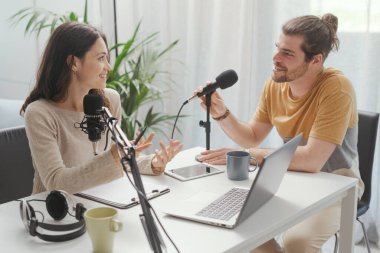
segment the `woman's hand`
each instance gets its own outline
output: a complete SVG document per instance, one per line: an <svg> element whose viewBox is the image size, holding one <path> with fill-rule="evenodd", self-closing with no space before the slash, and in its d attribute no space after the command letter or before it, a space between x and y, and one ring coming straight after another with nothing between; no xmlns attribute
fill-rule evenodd
<svg viewBox="0 0 380 253"><path fill-rule="evenodd" d="M148 148L152 145L152 141L155 135L154 131L153 133L152 133L145 139L143 136L137 144L135 144L135 152L136 158L139 156L142 151ZM112 144L111 151L116 163L119 163L120 158L119 153L123 154L123 151L121 147L117 148L116 144ZM132 144L134 144L134 141L132 141Z"/></svg>
<svg viewBox="0 0 380 253"><path fill-rule="evenodd" d="M211 150L206 150L200 153L201 154L197 156L197 160L200 162L217 165L222 165L226 164L226 153L232 151L236 150L237 149L225 148L221 148L223 149Z"/></svg>
<svg viewBox="0 0 380 253"><path fill-rule="evenodd" d="M138 157L142 151L148 148L152 145L152 141L155 136L155 133L153 132L149 134L149 136L145 139L143 136L136 145L135 150L136 157Z"/></svg>
<svg viewBox="0 0 380 253"><path fill-rule="evenodd" d="M153 173L157 175L163 173L165 169L167 163L171 161L174 156L180 151L182 147L182 143L178 140L170 140L169 145L165 147L163 143L160 140L160 144L161 150L157 150L156 149L154 158L152 160L151 165Z"/></svg>
<svg viewBox="0 0 380 253"><path fill-rule="evenodd" d="M217 118L225 114L227 110L227 108L223 100L217 91L214 91L211 96L211 101L210 114L211 114L213 118ZM204 109L206 109L206 98L207 97L204 96L200 97L201 101L201 107ZM200 87L194 91L194 95L203 91L203 87ZM212 83L209 81L207 81L206 86L210 85Z"/></svg>

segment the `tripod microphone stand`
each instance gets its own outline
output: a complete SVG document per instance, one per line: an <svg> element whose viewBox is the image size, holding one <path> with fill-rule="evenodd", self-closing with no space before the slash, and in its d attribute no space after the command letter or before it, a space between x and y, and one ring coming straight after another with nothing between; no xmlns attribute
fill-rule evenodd
<svg viewBox="0 0 380 253"><path fill-rule="evenodd" d="M140 218L145 232L151 248L155 253L159 253L163 252L162 247L166 247L161 237L157 228L151 212L150 205L147 198L141 178L140 174L136 160L134 147L127 138L124 133L118 125L113 124L113 118L108 108L104 107L102 109L102 115L105 122L108 128L113 134L114 140L118 146L123 151L124 155L122 161L127 160L130 166L136 188L137 188L139 200L143 214L140 214ZM125 166L122 163L125 173L127 173Z"/></svg>

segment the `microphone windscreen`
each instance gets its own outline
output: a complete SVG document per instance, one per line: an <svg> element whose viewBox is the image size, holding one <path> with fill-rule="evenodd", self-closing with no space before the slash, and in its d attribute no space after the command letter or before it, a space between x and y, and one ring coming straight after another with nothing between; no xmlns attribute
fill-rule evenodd
<svg viewBox="0 0 380 253"><path fill-rule="evenodd" d="M102 110L103 104L103 97L100 95L96 93L92 93L85 95L85 96L83 100L83 107L85 115L99 115L101 110Z"/></svg>
<svg viewBox="0 0 380 253"><path fill-rule="evenodd" d="M224 89L229 87L236 83L238 81L238 77L236 72L234 70L230 69L223 72L219 75L215 79L221 89Z"/></svg>

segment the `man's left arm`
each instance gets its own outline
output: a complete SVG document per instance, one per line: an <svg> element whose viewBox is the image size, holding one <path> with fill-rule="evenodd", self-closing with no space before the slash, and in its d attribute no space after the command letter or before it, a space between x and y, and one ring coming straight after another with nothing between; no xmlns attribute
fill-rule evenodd
<svg viewBox="0 0 380 253"><path fill-rule="evenodd" d="M336 148L336 144L310 137L306 146L299 146L296 150L288 170L296 171L309 172L318 172L320 171L335 149ZM274 149L268 149L256 148L254 149L250 149L250 153L258 160L260 165L265 156L271 153Z"/></svg>
<svg viewBox="0 0 380 253"><path fill-rule="evenodd" d="M307 145L303 146L299 146L296 151L289 167L289 170L297 171L310 172L319 172L322 168L333 152L336 148L336 144L321 140L311 137L309 137Z"/></svg>

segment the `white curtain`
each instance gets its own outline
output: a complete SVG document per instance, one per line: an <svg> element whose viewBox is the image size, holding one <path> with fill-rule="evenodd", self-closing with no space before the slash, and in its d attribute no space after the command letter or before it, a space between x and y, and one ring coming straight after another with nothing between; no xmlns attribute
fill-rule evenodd
<svg viewBox="0 0 380 253"><path fill-rule="evenodd" d="M129 38L138 22L142 20L142 34L146 35L156 31L160 31L160 42L163 47L176 39L180 41L164 68L171 73L170 77L176 83L172 88L172 92L168 94L161 109L167 113L176 114L182 102L192 95L194 89L209 80L213 80L218 74L227 69L234 69L238 74L239 82L230 88L220 92L231 111L240 119L245 121L249 119L254 111L265 80L269 77L272 67L272 52L282 24L287 20L299 15L312 14L320 16L328 12L335 14L339 19L338 36L341 42L340 51L331 53L325 64L342 70L352 82L356 90L359 110L380 111L380 30L380 0L364 1L347 0L343 2L336 0L325 1L319 0L266 1L238 0L160 0L126 1L117 1L118 35L120 42ZM205 119L205 112L199 108L199 100L186 105L182 114L189 115L179 123L183 135L176 134L176 137L182 140L186 148L196 146L205 146L205 129L198 127L198 122ZM380 185L380 169L379 140L375 157L371 206L364 218L367 226L370 240L379 244L380 222L380 203L379 199ZM229 147L237 146L225 136L215 122L212 122L211 141L211 148ZM280 143L273 131L264 144L274 146ZM357 237L362 237L361 232L357 228ZM109 28L114 24L109 23Z"/></svg>

